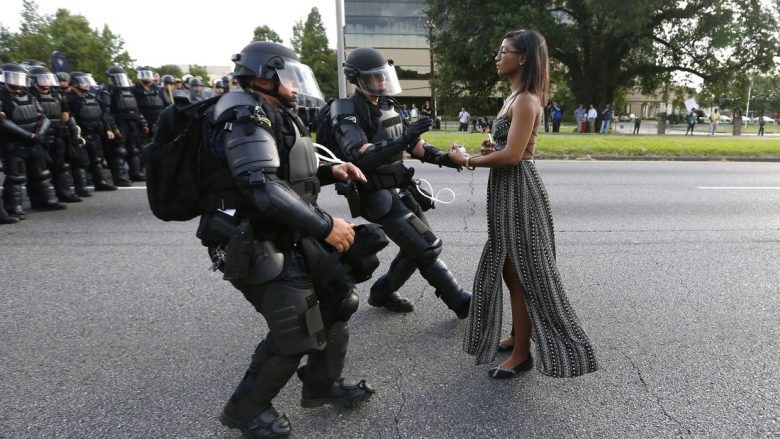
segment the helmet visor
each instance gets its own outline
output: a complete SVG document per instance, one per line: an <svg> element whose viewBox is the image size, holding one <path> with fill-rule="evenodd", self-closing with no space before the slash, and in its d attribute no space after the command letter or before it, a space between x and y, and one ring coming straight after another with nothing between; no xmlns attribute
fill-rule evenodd
<svg viewBox="0 0 780 439"><path fill-rule="evenodd" d="M74 78L73 79L75 82L77 86L85 86L89 88L96 86L97 86L97 84L92 76L86 75L81 75Z"/></svg>
<svg viewBox="0 0 780 439"><path fill-rule="evenodd" d="M22 72L10 71L3 71L3 82L8 85L22 87L27 87L28 83L27 84L28 77L27 73Z"/></svg>
<svg viewBox="0 0 780 439"><path fill-rule="evenodd" d="M60 84L55 74L51 73L47 73L45 74L35 75L35 82L38 86L43 87L50 87L59 86Z"/></svg>
<svg viewBox="0 0 780 439"><path fill-rule="evenodd" d="M385 65L371 70L361 71L358 80L358 85L365 91L372 95L379 96L390 96L398 94L402 91L394 66L387 62Z"/></svg>
<svg viewBox="0 0 780 439"><path fill-rule="evenodd" d="M131 85L128 77L126 73L117 73L111 75L113 80L114 85L121 88L124 87L130 87Z"/></svg>
<svg viewBox="0 0 780 439"><path fill-rule="evenodd" d="M312 106L311 103L315 103L317 107L321 106L325 101L314 75L310 67L304 64L298 62L286 60L284 68L276 69L280 82L285 87L298 93L298 105Z"/></svg>
<svg viewBox="0 0 780 439"><path fill-rule="evenodd" d="M137 79L141 80L152 81L154 80L154 73L150 70L138 70L137 73Z"/></svg>

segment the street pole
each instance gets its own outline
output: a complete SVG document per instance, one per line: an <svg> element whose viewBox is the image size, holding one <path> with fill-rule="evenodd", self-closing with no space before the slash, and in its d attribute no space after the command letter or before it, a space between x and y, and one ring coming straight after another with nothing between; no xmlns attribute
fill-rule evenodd
<svg viewBox="0 0 780 439"><path fill-rule="evenodd" d="M343 12L343 0L336 0L337 28L337 71L339 95L340 99L346 98L346 79L342 67L345 61L344 48L344 35Z"/></svg>
<svg viewBox="0 0 780 439"><path fill-rule="evenodd" d="M748 120L750 119L749 113L749 109L752 91L753 80L753 76L749 74L748 76L749 82L750 80L749 87L748 96L746 109L745 120L745 127L747 127Z"/></svg>
<svg viewBox="0 0 780 439"><path fill-rule="evenodd" d="M435 89L434 82L435 76L432 43L434 25L431 20L427 20L426 23L428 26L429 36L428 34L429 46L429 53L430 75L430 82L429 82L431 98L431 107L432 117L435 119L437 115L437 107L435 95Z"/></svg>

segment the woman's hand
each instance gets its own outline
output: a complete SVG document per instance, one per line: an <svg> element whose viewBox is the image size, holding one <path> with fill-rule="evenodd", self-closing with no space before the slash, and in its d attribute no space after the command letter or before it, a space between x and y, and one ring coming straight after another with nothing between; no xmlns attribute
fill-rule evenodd
<svg viewBox="0 0 780 439"><path fill-rule="evenodd" d="M449 153L449 158L452 162L465 167L466 162L466 158L468 155L461 150L462 146L454 142L452 143Z"/></svg>
<svg viewBox="0 0 780 439"><path fill-rule="evenodd" d="M480 151L481 155L487 155L491 153L495 152L495 143L488 139L486 139L482 142Z"/></svg>

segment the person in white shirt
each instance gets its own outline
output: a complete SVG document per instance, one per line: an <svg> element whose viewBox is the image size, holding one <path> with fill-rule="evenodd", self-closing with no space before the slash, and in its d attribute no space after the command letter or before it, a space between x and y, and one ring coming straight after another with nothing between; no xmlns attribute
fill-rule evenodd
<svg viewBox="0 0 780 439"><path fill-rule="evenodd" d="M462 108L461 111L458 116L459 122L459 131L467 132L468 130L468 124L470 116L470 114L464 109L466 108Z"/></svg>
<svg viewBox="0 0 780 439"><path fill-rule="evenodd" d="M598 115L598 113L592 104L591 104L587 113L588 123L588 129L590 133L594 133L595 131L595 122Z"/></svg>

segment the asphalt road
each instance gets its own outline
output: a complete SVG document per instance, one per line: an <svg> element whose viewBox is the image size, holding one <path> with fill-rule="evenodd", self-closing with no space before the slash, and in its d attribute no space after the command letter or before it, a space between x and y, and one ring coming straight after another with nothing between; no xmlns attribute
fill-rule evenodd
<svg viewBox="0 0 780 439"><path fill-rule="evenodd" d="M558 264L570 299L596 349L602 370L576 379L552 379L534 371L510 382L495 382L460 349L465 325L451 314L417 273L401 292L415 301L417 311L401 316L370 307L364 301L369 285L361 284L361 305L351 322L352 336L345 376L366 379L379 391L368 404L349 412L326 407L306 410L298 405L301 387L294 378L274 403L290 416L296 438L519 438L780 437L780 163L607 162L542 161L537 163L551 198L557 233ZM97 195L63 212L32 213L20 224L0 227L0 438L239 438L239 434L221 426L216 417L243 373L264 326L261 317L218 275L208 271L209 259L194 236L197 223L163 223L149 213L143 189L130 189ZM435 188L450 187L456 192L455 204L440 205L427 216L445 244L442 257L464 285L470 286L486 236L485 201L486 170L460 173L417 163L418 176L430 178ZM346 203L326 187L321 205L345 216ZM380 271L386 269L395 249L382 252Z"/></svg>

